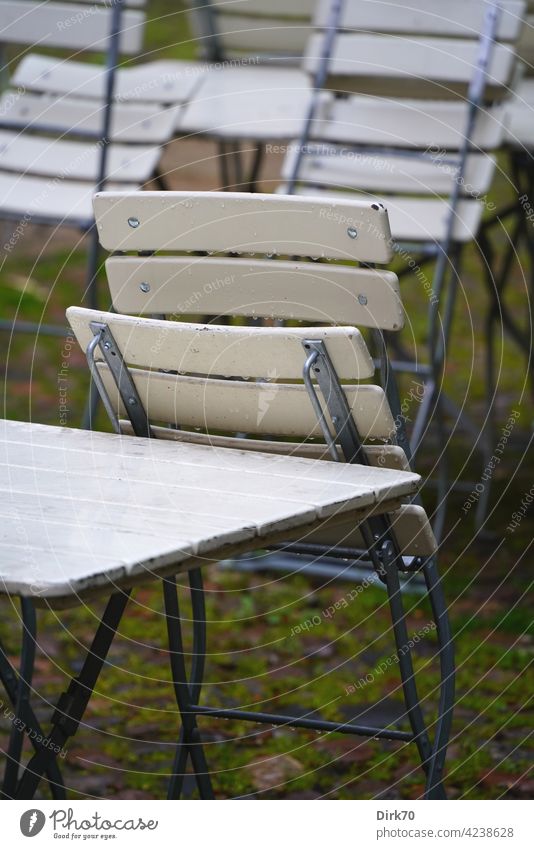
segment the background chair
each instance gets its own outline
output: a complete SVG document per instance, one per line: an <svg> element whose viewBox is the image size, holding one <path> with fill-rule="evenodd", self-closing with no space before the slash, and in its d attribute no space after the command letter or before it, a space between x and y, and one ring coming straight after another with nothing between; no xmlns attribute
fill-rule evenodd
<svg viewBox="0 0 534 849"><path fill-rule="evenodd" d="M167 105L184 107L176 114L175 131L177 135L200 135L212 138L220 145L222 186L245 182L253 187L260 170L264 142L285 140L300 131L308 103L309 85L307 73L298 67L310 29L314 0L289 0L285 3L265 3L258 0L242 0L239 4L212 2L188 3L198 61L166 60L150 61L117 70L115 96L122 102L145 104L146 108ZM80 96L101 99L103 88L102 75L89 63L71 59L67 61L31 53L20 64L14 80L16 85L41 94L66 95L74 89ZM241 142L253 142L253 159L248 175L244 174L238 148ZM168 30L172 42L172 21Z"/></svg>
<svg viewBox="0 0 534 849"><path fill-rule="evenodd" d="M518 61L513 90L507 105L506 122L504 175L513 194L510 202L498 204L495 214L484 222L479 235L479 245L483 261L489 299L485 326L487 353L486 360L486 375L489 441L494 442L495 428L495 406L499 370L497 353L500 341L507 336L525 359L531 394L534 393L534 371L532 358L534 314L533 302L534 254L533 222L534 172L533 162L534 138L534 4L529 0L526 18L517 49ZM518 310L510 297L511 272L524 245L527 261L522 265L524 309ZM478 504L477 515L478 523L482 524L488 509L489 488L487 484ZM499 244L498 237L507 224L505 247Z"/></svg>
<svg viewBox="0 0 534 849"><path fill-rule="evenodd" d="M397 253L406 265L402 273L415 275L421 285L421 303L426 304L428 363L411 362L411 353L397 344L397 367L422 377L426 388L411 435L412 452L418 452L435 411L441 455L435 532L441 536L449 485L444 450L448 439L445 410L470 428L476 445L480 440L479 431L442 395L441 384L451 333L463 245L477 238L495 165L494 153L504 138L504 104L515 69L514 47L521 29L524 3L476 2L449 7L445 15L440 2L417 3L409 16L403 3L346 3L328 67L327 88L306 134L293 145L284 165L285 182L279 191L341 199L349 193L381 198L388 206ZM319 4L315 21L319 31L309 44L305 66L312 71L330 6L326 1ZM436 264L430 279L422 269L432 262Z"/></svg>
<svg viewBox="0 0 534 849"><path fill-rule="evenodd" d="M143 13L125 8L123 16L120 0L110 5L88 7L82 4L60 3L48 4L2 0L3 27L1 37L5 44L34 44L85 53L107 54L106 71L98 70L101 99L90 100L67 86L74 82L65 67L63 74L68 93L64 96L30 92L23 83L13 83L4 93L0 101L0 193L0 217L18 224L13 233L6 232L5 244L13 250L29 224L76 228L90 235L86 284L89 303L97 305L96 276L98 264L98 238L93 228L92 195L106 183L135 190L155 174L162 146L172 135L175 113L170 109L113 103L116 64L120 55L138 53L141 43ZM24 331L64 335L65 328L17 321L16 317L0 321L0 328L9 331Z"/></svg>

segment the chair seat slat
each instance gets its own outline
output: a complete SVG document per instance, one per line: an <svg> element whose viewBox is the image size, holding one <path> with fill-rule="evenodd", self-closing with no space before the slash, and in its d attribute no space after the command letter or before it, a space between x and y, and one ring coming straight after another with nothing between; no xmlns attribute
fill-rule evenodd
<svg viewBox="0 0 534 849"><path fill-rule="evenodd" d="M122 104L135 102L181 104L190 99L200 84L206 69L204 63L162 60L124 68L117 68L114 89L114 98ZM90 63L35 54L31 54L24 57L16 68L12 79L13 85L24 90L49 94L72 95L78 98L103 99L105 92L106 75L103 68Z"/></svg>
<svg viewBox="0 0 534 849"><path fill-rule="evenodd" d="M95 138L101 138L105 107L103 103L88 99L29 94L19 95L15 92L6 92L0 100L0 123L3 127L23 130L78 135L88 135ZM165 142L171 137L178 113L179 107L162 108L155 106L128 104L115 104L112 111L110 136L113 141L147 144Z"/></svg>
<svg viewBox="0 0 534 849"><path fill-rule="evenodd" d="M419 195L451 194L458 174L455 164L439 158L439 154L430 151L427 156L415 157L375 154L363 151L356 151L337 145L322 145L312 147L301 159L298 178L303 181L341 187L345 186L377 194L408 193ZM488 190L495 170L495 156L480 154L471 154L467 159L465 172L461 187L463 195L479 196ZM291 155L285 158L282 174L283 179L290 179L298 154L293 150Z"/></svg>
<svg viewBox="0 0 534 849"><path fill-rule="evenodd" d="M97 181L99 172L100 146L96 143L89 143L44 137L0 130L0 145L1 165L3 169L29 175L31 174L56 178L58 174L68 175L68 179L79 180ZM161 154L160 147L117 145L113 144L109 146L106 171L109 179L115 182L143 183L151 178Z"/></svg>

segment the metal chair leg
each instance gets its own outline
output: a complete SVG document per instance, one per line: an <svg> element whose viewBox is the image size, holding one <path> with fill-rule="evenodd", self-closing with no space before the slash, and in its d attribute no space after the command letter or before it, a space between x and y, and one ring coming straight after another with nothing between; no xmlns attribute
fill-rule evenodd
<svg viewBox="0 0 534 849"><path fill-rule="evenodd" d="M432 749L422 712L418 695L410 649L410 643L406 623L404 607L400 584L399 573L394 552L385 552L383 560L384 574L387 590L403 690L408 717L425 774L428 778L432 753ZM444 789L433 789L431 795L427 790L424 798L445 798Z"/></svg>
<svg viewBox="0 0 534 849"><path fill-rule="evenodd" d="M13 798L16 789L24 739L24 729L26 721L35 657L36 621L35 609L30 599L21 599L22 633L22 641L18 682L18 689L15 707L15 719L12 723L7 753L7 759L1 795L5 798Z"/></svg>
<svg viewBox="0 0 534 849"><path fill-rule="evenodd" d="M191 592L194 609L195 622L200 614L200 619L196 627L196 637L193 653L195 659L192 666L191 682L188 681L185 663L177 588L175 578L163 579L163 588L171 667L175 695L182 721L182 727L177 745L169 791L168 798L180 798L188 756L191 760L200 796L204 800L214 798L210 775L195 715L191 708L195 703L193 696L199 697L204 666L205 648L205 621L202 597L203 592L200 574L196 574L191 583Z"/></svg>
<svg viewBox="0 0 534 849"><path fill-rule="evenodd" d="M26 599L21 602L23 621L21 665L18 676L11 664L2 645L0 643L0 678L9 699L14 708L15 715L12 732L18 727L22 732L27 734L35 752L39 751L46 737L32 709L29 699L29 693L33 671L33 658L36 641L36 620L32 602ZM15 791L21 755L22 740L15 738L15 742L10 741L5 777L1 795L5 798L12 798ZM61 800L66 798L65 784L57 763L53 762L45 770L53 799ZM26 689L26 693L20 693L21 686Z"/></svg>
<svg viewBox="0 0 534 849"><path fill-rule="evenodd" d="M59 753L63 749L67 739L75 734L82 719L107 656L130 595L130 591L121 591L113 594L110 598L85 659L79 676L72 679L67 689L60 697L52 719L52 727L45 746L42 746L30 760L23 772L15 794L15 799L29 799L33 798L43 775L55 761Z"/></svg>
<svg viewBox="0 0 534 849"><path fill-rule="evenodd" d="M443 775L446 753L451 730L455 691L455 674L454 647L446 603L435 556L424 565L423 570L433 614L438 639L441 681L437 723L427 777L426 790L429 798L444 798Z"/></svg>

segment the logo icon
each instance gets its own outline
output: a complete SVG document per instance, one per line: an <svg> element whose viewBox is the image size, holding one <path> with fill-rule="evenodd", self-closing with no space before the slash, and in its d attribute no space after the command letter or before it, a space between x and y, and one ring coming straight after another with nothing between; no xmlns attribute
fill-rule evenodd
<svg viewBox="0 0 534 849"><path fill-rule="evenodd" d="M20 829L23 835L27 837L33 837L40 833L44 826L46 821L45 813L37 809L30 809L22 814L20 821Z"/></svg>

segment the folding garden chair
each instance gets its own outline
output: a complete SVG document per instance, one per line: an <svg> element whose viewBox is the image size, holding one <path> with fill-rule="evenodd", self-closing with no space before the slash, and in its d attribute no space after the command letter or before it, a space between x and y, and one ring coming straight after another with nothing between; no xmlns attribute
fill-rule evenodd
<svg viewBox="0 0 534 849"><path fill-rule="evenodd" d="M2 27L0 38L4 45L36 44L78 52L107 53L106 72L99 71L101 98L97 101L81 96L69 87L73 82L67 67L62 71L67 94L60 96L29 92L22 83L14 83L0 98L0 217L16 224L11 234L6 235L4 248L8 254L15 249L29 224L74 228L90 235L86 289L91 304L96 305L96 275L98 264L98 238L95 231L91 202L93 193L107 183L133 190L149 180L155 172L163 144L171 138L176 115L176 110L113 103L115 70L120 55L135 54L140 50L143 13L132 9L121 10L122 0L91 6L62 2L46 3L0 0ZM66 328L18 321L14 318L0 321L0 329L12 332L22 331L64 335Z"/></svg>
<svg viewBox="0 0 534 849"><path fill-rule="evenodd" d="M498 204L493 214L484 220L478 235L478 245L482 258L489 299L485 320L486 352L486 467L491 461L496 441L496 417L495 404L497 392L499 367L497 353L499 342L505 336L509 337L524 356L526 364L526 376L534 394L533 339L534 313L533 303L534 291L534 204L534 152L534 3L529 0L526 19L517 48L518 62L511 96L508 100L505 124L504 150L506 158L502 169L514 194L513 200L505 205ZM508 296L513 267L517 263L522 244L526 250L526 261L520 265L525 297L525 309L519 310ZM477 503L476 521L478 527L482 527L487 517L492 481L486 480ZM506 246L502 249L495 244L494 234L503 228L504 224L509 224Z"/></svg>
<svg viewBox="0 0 534 849"><path fill-rule="evenodd" d="M123 102L152 105L179 104L184 107L177 115L175 130L177 135L203 135L217 140L221 154L221 179L223 187L244 180L238 148L240 141L253 142L255 146L252 166L245 182L253 186L260 170L264 142L286 140L300 131L307 104L309 89L308 74L295 66L301 59L310 28L314 0L287 0L283 3L260 0L240 0L239 4L208 0L187 3L200 56L198 62L177 60L150 61L117 70L116 95ZM67 78L83 97L101 97L103 83L101 74L90 64L74 60L64 61L31 53L22 60L15 76L15 84L31 91L52 95L69 93Z"/></svg>
<svg viewBox="0 0 534 849"><path fill-rule="evenodd" d="M262 162L266 143L280 143L300 132L309 102L310 87L308 74L300 67L307 41L312 32L311 26L315 0L274 0L244 0L238 3L228 3L221 0L202 0L190 4L195 11L193 15L194 29L203 56L210 65L200 87L181 114L178 128L181 133L211 138L218 142L221 155L222 184L240 186L255 190ZM242 143L252 143L254 147L251 167L245 176L239 151Z"/></svg>
<svg viewBox="0 0 534 849"><path fill-rule="evenodd" d="M71 307L67 318L87 356L92 374L116 432L171 441L176 448L210 448L215 453L224 500L210 499L217 507L210 520L223 526L236 507L225 458L237 448L241 458L253 456L276 477L286 462L314 460L309 480L344 462L365 467L370 493L383 473L412 481L398 415L394 381L384 348L381 367L386 387L361 382L374 374L374 364L356 324L393 331L402 327L403 315L396 275L367 267L368 263L386 263L392 255L387 213L380 205L348 200L333 202L247 193L102 193L95 197L95 212L102 245L112 253L106 265L115 314ZM415 742L426 774L426 796L443 799L442 773L451 720L454 672L452 642L435 556L436 544L428 519L413 494L372 508L361 523L355 513L330 521L324 512L321 525L296 534L277 526L277 539L250 539L226 550L225 555L244 549L289 546L291 550L354 557L372 565L387 588L410 731L222 708L199 705L205 649L201 562L219 559L201 543L196 561L189 564L194 608L195 645L191 680L186 675L174 579L163 581L175 686L182 722L168 797L180 796L187 760L191 757L201 796L211 798L212 790L196 717L221 717ZM417 695L398 575L417 570L423 571L436 623L441 671L440 705L431 744ZM271 316L320 323L320 327L261 327L196 324L162 319L160 315L190 315L198 310L215 316ZM169 468L166 475L177 487L187 487L190 477L209 492L210 474L199 455L193 469ZM36 755L19 787L35 787L29 771L41 774L50 761ZM281 499L287 477L280 478L276 495L265 478L261 485L262 497ZM236 512L248 526L251 506L242 503ZM257 491L241 472L250 499ZM309 500L305 484L301 491L303 503ZM60 711L68 713L69 701L62 701ZM193 498L186 510L196 510ZM306 259L312 255L330 262Z"/></svg>
<svg viewBox="0 0 534 849"><path fill-rule="evenodd" d="M450 338L464 246L477 238L495 165L494 151L503 144L505 100L515 67L515 44L520 32L525 3L512 0L449 3L444 14L443 4L433 0L410 3L410 14L403 2L361 2L346 3L328 68L327 88L305 135L296 142L285 160L283 192L343 199L353 193L381 197L388 207L397 254L404 260L403 274L414 274L421 285L421 300L427 304L428 363L413 362L410 353L398 345L395 367L422 377L425 388L411 436L412 451L417 453L436 409L441 457L435 530L439 538L442 530L448 489L447 463L442 449L448 444L443 412L447 410L469 427L477 446L481 432L441 392L442 376ZM318 5L316 20L318 33L310 42L305 66L311 71L331 4L325 0ZM430 279L424 269L429 262L436 263Z"/></svg>

